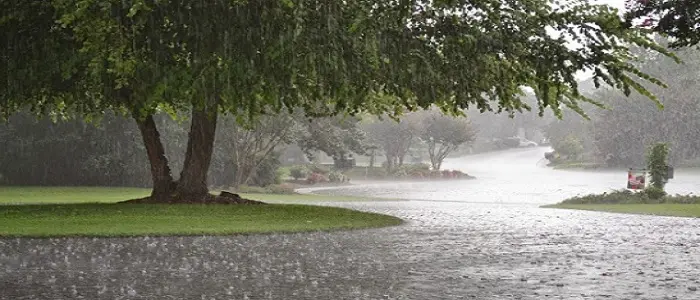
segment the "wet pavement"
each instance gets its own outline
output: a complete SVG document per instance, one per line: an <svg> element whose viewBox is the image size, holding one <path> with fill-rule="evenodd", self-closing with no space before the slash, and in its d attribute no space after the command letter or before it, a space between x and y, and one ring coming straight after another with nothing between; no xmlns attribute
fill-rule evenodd
<svg viewBox="0 0 700 300"><path fill-rule="evenodd" d="M700 219L642 216L538 208L540 204L554 203L573 195L621 188L626 174L619 172L588 172L556 171L543 167L540 159L546 149L534 148L455 159L445 162L446 168L458 168L476 176L478 180L388 184L374 183L315 192L367 195L412 200L351 203L323 203L397 215L408 221L405 225L389 228L349 232L227 237L189 237L110 239L0 239L0 299L700 299ZM700 190L700 175L679 169L667 188L672 192L685 193Z"/></svg>

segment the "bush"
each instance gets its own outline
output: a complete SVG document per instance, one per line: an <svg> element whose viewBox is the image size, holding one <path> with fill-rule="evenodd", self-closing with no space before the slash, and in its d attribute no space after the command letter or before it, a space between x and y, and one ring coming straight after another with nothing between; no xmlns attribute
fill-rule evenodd
<svg viewBox="0 0 700 300"><path fill-rule="evenodd" d="M563 201L562 204L616 204L639 203L650 203L649 198L644 192L637 193L627 190L621 190L608 193L598 194L593 194L582 196L577 196Z"/></svg>
<svg viewBox="0 0 700 300"><path fill-rule="evenodd" d="M296 180L306 177L306 171L303 167L297 166L290 169L290 176Z"/></svg>
<svg viewBox="0 0 700 300"><path fill-rule="evenodd" d="M270 194L296 194L294 186L287 184L275 184L267 187L266 187Z"/></svg>
<svg viewBox="0 0 700 300"><path fill-rule="evenodd" d="M392 172L391 176L397 178L425 178L429 176L430 172L430 165L422 163L420 164L414 164L404 165L396 169Z"/></svg>
<svg viewBox="0 0 700 300"><path fill-rule="evenodd" d="M651 187L641 192L634 192L627 190L614 191L609 193L597 194L593 194L575 197L562 201L561 204L636 204L659 203L693 204L700 204L700 197L692 195L681 195L669 196L662 190Z"/></svg>
<svg viewBox="0 0 700 300"><path fill-rule="evenodd" d="M652 186L647 187L643 192L647 197L654 200L658 200L666 196L666 192L662 189L652 185Z"/></svg>
<svg viewBox="0 0 700 300"><path fill-rule="evenodd" d="M307 177L307 183L310 184L315 184L324 182L328 182L329 180L326 176L320 173L314 172Z"/></svg>
<svg viewBox="0 0 700 300"><path fill-rule="evenodd" d="M324 175L326 175L330 173L330 168L320 165L315 164L313 165L312 165L308 168L311 173L316 173Z"/></svg>
<svg viewBox="0 0 700 300"><path fill-rule="evenodd" d="M281 183L281 179L282 175L279 169L281 165L279 159L279 155L273 154L268 158L261 162L256 171L252 175L249 182L251 185L264 187L273 184L277 184Z"/></svg>
<svg viewBox="0 0 700 300"><path fill-rule="evenodd" d="M333 171L328 174L328 181L333 183L346 182L346 176L339 172L337 172Z"/></svg>
<svg viewBox="0 0 700 300"><path fill-rule="evenodd" d="M520 146L520 139L511 137L512 138L507 138L502 141L503 148L516 148Z"/></svg>
<svg viewBox="0 0 700 300"><path fill-rule="evenodd" d="M557 152L564 156L568 159L578 159L582 154L584 149L581 141L576 137L572 135L568 135L562 142L556 143L555 148L556 152Z"/></svg>

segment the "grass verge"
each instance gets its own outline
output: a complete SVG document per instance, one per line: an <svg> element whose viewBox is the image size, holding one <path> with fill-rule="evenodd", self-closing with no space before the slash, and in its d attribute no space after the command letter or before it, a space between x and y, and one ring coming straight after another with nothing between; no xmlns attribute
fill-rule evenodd
<svg viewBox="0 0 700 300"><path fill-rule="evenodd" d="M627 190L617 191L601 194L594 194L583 196L575 197L565 200L558 204L542 206L546 208L575 209L579 210L598 211L620 213L685 217L700 217L700 197L689 195L678 195L672 196L657 192L651 189L640 192L632 192Z"/></svg>
<svg viewBox="0 0 700 300"><path fill-rule="evenodd" d="M325 231L381 227L401 224L401 220L391 216L362 212L341 208L305 205L291 205L275 204L262 206L234 205L176 205L148 204L60 204L0 206L0 237L47 237L70 236L93 236L106 237L129 236L196 235L213 235L302 232L307 231Z"/></svg>
<svg viewBox="0 0 700 300"><path fill-rule="evenodd" d="M126 200L147 197L150 193L150 189L138 188L89 187L6 187L0 186L0 205L5 204L63 204L74 203L114 203ZM375 201L379 199L348 196L331 196L307 194L283 194L251 193L240 193L243 198L271 203L299 202L338 201Z"/></svg>
<svg viewBox="0 0 700 300"><path fill-rule="evenodd" d="M71 187L0 187L0 237L58 237L75 236L108 237L180 235L219 235L327 231L382 227L402 224L402 220L397 217L333 207L305 205L275 204L265 205L206 205L120 204L116 202L149 195L148 189L115 188ZM243 194L244 197L270 203L292 201L346 201L369 200L364 198L308 195L297 195Z"/></svg>
<svg viewBox="0 0 700 300"><path fill-rule="evenodd" d="M664 216L689 217L700 217L700 204L685 204L663 203L657 204L559 204L543 206L546 208L572 209L581 210L620 213Z"/></svg>

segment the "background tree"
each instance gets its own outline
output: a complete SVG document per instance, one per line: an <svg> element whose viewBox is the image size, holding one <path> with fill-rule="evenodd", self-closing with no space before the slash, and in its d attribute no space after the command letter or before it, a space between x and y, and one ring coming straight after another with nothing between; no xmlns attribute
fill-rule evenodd
<svg viewBox="0 0 700 300"><path fill-rule="evenodd" d="M349 116L344 116L324 117L311 119L297 115L296 121L300 129L299 136L297 143L310 159L314 159L314 153L320 151L333 158L338 159L352 153L361 154L366 154L367 147L365 139L365 133L359 126L360 118Z"/></svg>
<svg viewBox="0 0 700 300"><path fill-rule="evenodd" d="M592 97L600 99L607 109L589 110L590 122L575 116L567 116L562 120L556 120L549 125L546 131L555 149L569 134L573 134L583 143L586 160L602 163L612 167L639 167L645 164L644 159L648 145L661 141L667 142L670 146L669 161L674 165L693 164L700 158L700 144L696 138L700 122L697 116L700 112L700 100L697 96L700 92L700 84L697 72L700 67L700 50L692 48L675 50L676 55L683 60L683 64L676 64L673 60L663 56L652 56L637 64L640 69L669 83L667 88L650 87L651 91L657 95L664 107L661 111L656 104L644 100L644 96L636 93L626 97L612 90L601 89Z"/></svg>
<svg viewBox="0 0 700 300"><path fill-rule="evenodd" d="M262 177L257 175L258 171L265 171L263 167L273 167L276 172L275 160L280 156L278 152L282 146L296 142L299 136L299 130L293 115L288 113L282 113L274 116L262 116L244 127L239 125L234 118L223 118L217 132L218 140L217 146L223 144L223 149L229 149L228 152L219 151L221 155L227 156L226 160L231 162L228 171L234 173L230 184L233 187L250 184L250 180ZM267 185L275 182L257 180L259 185ZM270 172L261 172L265 174Z"/></svg>
<svg viewBox="0 0 700 300"><path fill-rule="evenodd" d="M469 122L466 118L459 118L445 115L439 112L431 112L423 121L424 128L421 135L421 139L427 144L429 157L433 170L440 170L443 160L453 151L463 144L474 141L476 131L471 126Z"/></svg>
<svg viewBox="0 0 700 300"><path fill-rule="evenodd" d="M406 156L414 145L421 131L421 112L416 112L403 115L400 120L395 120L385 115L381 117L371 119L364 125L364 129L367 133L371 144L382 150L386 158L386 168L389 173L396 167L403 166Z"/></svg>
<svg viewBox="0 0 700 300"><path fill-rule="evenodd" d="M4 183L16 185L103 186L144 186L148 181L147 159L136 126L127 119L107 113L98 124L89 124L80 120L53 122L47 118L39 120L27 113L20 113L12 116L7 124L0 124L0 142L2 150L0 157L0 170Z"/></svg>

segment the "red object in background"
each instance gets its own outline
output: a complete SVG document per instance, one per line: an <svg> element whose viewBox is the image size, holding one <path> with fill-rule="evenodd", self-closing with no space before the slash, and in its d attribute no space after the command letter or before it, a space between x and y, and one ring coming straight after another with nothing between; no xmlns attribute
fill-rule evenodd
<svg viewBox="0 0 700 300"><path fill-rule="evenodd" d="M628 177L627 188L630 189L636 190L640 189L644 189L645 185L645 175L643 172L642 174L638 176L634 176L633 172L631 170L629 171L628 172Z"/></svg>

